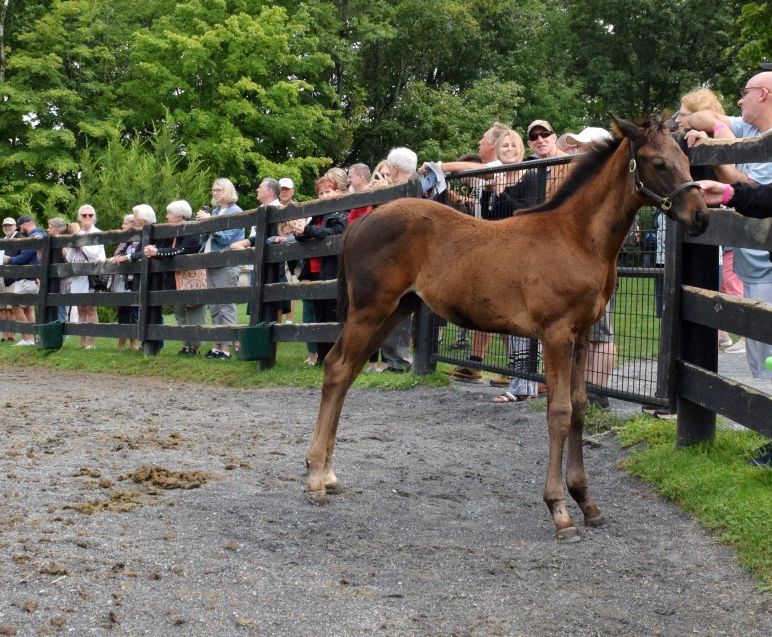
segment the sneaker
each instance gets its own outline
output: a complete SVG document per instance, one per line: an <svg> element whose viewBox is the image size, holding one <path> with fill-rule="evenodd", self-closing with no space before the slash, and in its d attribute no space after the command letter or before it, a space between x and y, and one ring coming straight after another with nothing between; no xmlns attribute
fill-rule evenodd
<svg viewBox="0 0 772 637"><path fill-rule="evenodd" d="M186 356L190 354L191 352L189 348L187 347L183 347L178 353L179 356Z"/></svg>
<svg viewBox="0 0 772 637"><path fill-rule="evenodd" d="M231 354L223 351L217 351L213 356L209 357L207 355L207 359L208 358L219 360L230 360L231 356Z"/></svg>
<svg viewBox="0 0 772 637"><path fill-rule="evenodd" d="M767 444L758 449L757 451L760 455L750 459L749 463L758 467L771 468L772 470L772 443L767 443Z"/></svg>
<svg viewBox="0 0 772 637"><path fill-rule="evenodd" d="M212 348L205 354L205 358L210 359L217 359L222 352L219 350Z"/></svg>
<svg viewBox="0 0 772 637"><path fill-rule="evenodd" d="M451 378L464 382L482 382L482 372L479 370L463 367L456 367L450 372Z"/></svg>
<svg viewBox="0 0 772 637"><path fill-rule="evenodd" d="M718 343L719 347L724 348L730 347L734 344L730 336L725 332L719 332L718 337Z"/></svg>
<svg viewBox="0 0 772 637"><path fill-rule="evenodd" d="M199 351L197 347L192 347L188 348L188 355L193 356L197 356L199 355Z"/></svg>
<svg viewBox="0 0 772 637"><path fill-rule="evenodd" d="M745 337L742 337L736 341L734 344L728 347L724 350L728 353L745 353L746 351Z"/></svg>
<svg viewBox="0 0 772 637"><path fill-rule="evenodd" d="M14 346L34 346L35 344L34 340L25 340L23 339L14 344L16 345Z"/></svg>

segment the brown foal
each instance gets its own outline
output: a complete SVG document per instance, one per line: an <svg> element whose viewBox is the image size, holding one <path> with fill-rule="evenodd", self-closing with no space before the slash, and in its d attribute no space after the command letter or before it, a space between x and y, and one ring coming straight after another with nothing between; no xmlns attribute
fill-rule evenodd
<svg viewBox="0 0 772 637"><path fill-rule="evenodd" d="M585 525L600 525L604 516L589 494L581 447L586 398L584 371L589 329L602 313L616 283L616 258L638 209L645 204L657 204L695 236L707 228L706 204L690 177L688 160L657 118L640 126L614 118L616 138L585 156L555 196L544 205L503 220L485 221L466 216L435 202L412 199L394 200L352 226L345 237L340 282L348 297L348 314L340 335L326 359L320 407L314 436L307 457L307 495L312 502L322 503L340 487L333 470L333 453L338 422L346 393L372 352L379 348L390 331L415 309L420 298L440 316L463 327L542 339L548 399L549 461L544 497L553 520L558 540L576 541L580 535L566 508L562 479L562 459L567 440L566 486L583 513Z"/></svg>

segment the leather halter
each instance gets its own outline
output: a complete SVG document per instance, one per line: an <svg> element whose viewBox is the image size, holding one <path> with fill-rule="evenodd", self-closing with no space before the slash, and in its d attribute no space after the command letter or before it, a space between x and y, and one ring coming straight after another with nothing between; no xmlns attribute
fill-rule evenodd
<svg viewBox="0 0 772 637"><path fill-rule="evenodd" d="M672 206L674 198L683 191L694 188L700 189L700 187L695 181L688 181L681 184L667 195L663 197L657 194L645 186L642 181L639 174L637 162L637 155L635 143L630 139L628 139L630 156L629 167L629 172L633 175L636 191L641 193L654 200L657 206L665 211L669 211Z"/></svg>

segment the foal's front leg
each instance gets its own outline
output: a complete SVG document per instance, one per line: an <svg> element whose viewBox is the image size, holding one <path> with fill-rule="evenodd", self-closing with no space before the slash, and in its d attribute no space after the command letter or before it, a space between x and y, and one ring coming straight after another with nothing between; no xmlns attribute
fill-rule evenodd
<svg viewBox="0 0 772 637"><path fill-rule="evenodd" d="M588 482L583 460L583 442L582 437L585 418L587 398L585 380L586 358L589 332L578 339L574 351L572 371L571 394L572 407L571 424L567 442L567 477L566 482L568 490L572 497L580 507L583 513L586 526L598 526L604 523L604 516L599 508L589 495Z"/></svg>
<svg viewBox="0 0 772 637"><path fill-rule="evenodd" d="M542 335L545 368L547 373L548 405L547 417L549 436L549 463L544 498L553 520L557 539L572 542L580 539L576 526L567 511L563 487L562 470L563 452L567 435L570 429L572 409L571 400L571 375L574 344L571 336Z"/></svg>

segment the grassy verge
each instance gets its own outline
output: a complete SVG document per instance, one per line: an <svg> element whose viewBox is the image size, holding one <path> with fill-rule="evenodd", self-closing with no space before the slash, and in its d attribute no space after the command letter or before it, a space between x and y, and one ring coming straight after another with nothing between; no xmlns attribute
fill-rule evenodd
<svg viewBox="0 0 772 637"><path fill-rule="evenodd" d="M303 343L282 343L278 346L276 366L268 370L257 371L255 362L241 361L234 358L228 361L208 360L201 356L191 358L176 355L181 346L178 342L167 342L157 357L146 357L139 352L117 350L115 339L96 339L97 350L85 351L79 347L77 337L68 337L60 350L45 350L35 347L16 347L11 343L0 343L0 366L6 369L13 366L30 366L61 370L80 371L98 374L112 374L162 378L171 382L177 380L238 388L254 388L283 386L314 387L322 385L322 368L309 367L303 363L308 351ZM418 385L445 386L450 382L447 375L438 372L421 378L413 374L361 373L355 382L354 387L385 389L407 389Z"/></svg>
<svg viewBox="0 0 772 637"><path fill-rule="evenodd" d="M628 421L618 431L622 445L630 449L630 455L621 463L624 469L652 484L659 493L674 500L685 510L696 516L706 527L714 531L717 538L735 549L741 562L758 578L762 589L772 593L772 470L752 466L748 462L758 447L769 440L749 431L719 430L713 442L682 449L675 448L675 424L641 415Z"/></svg>

